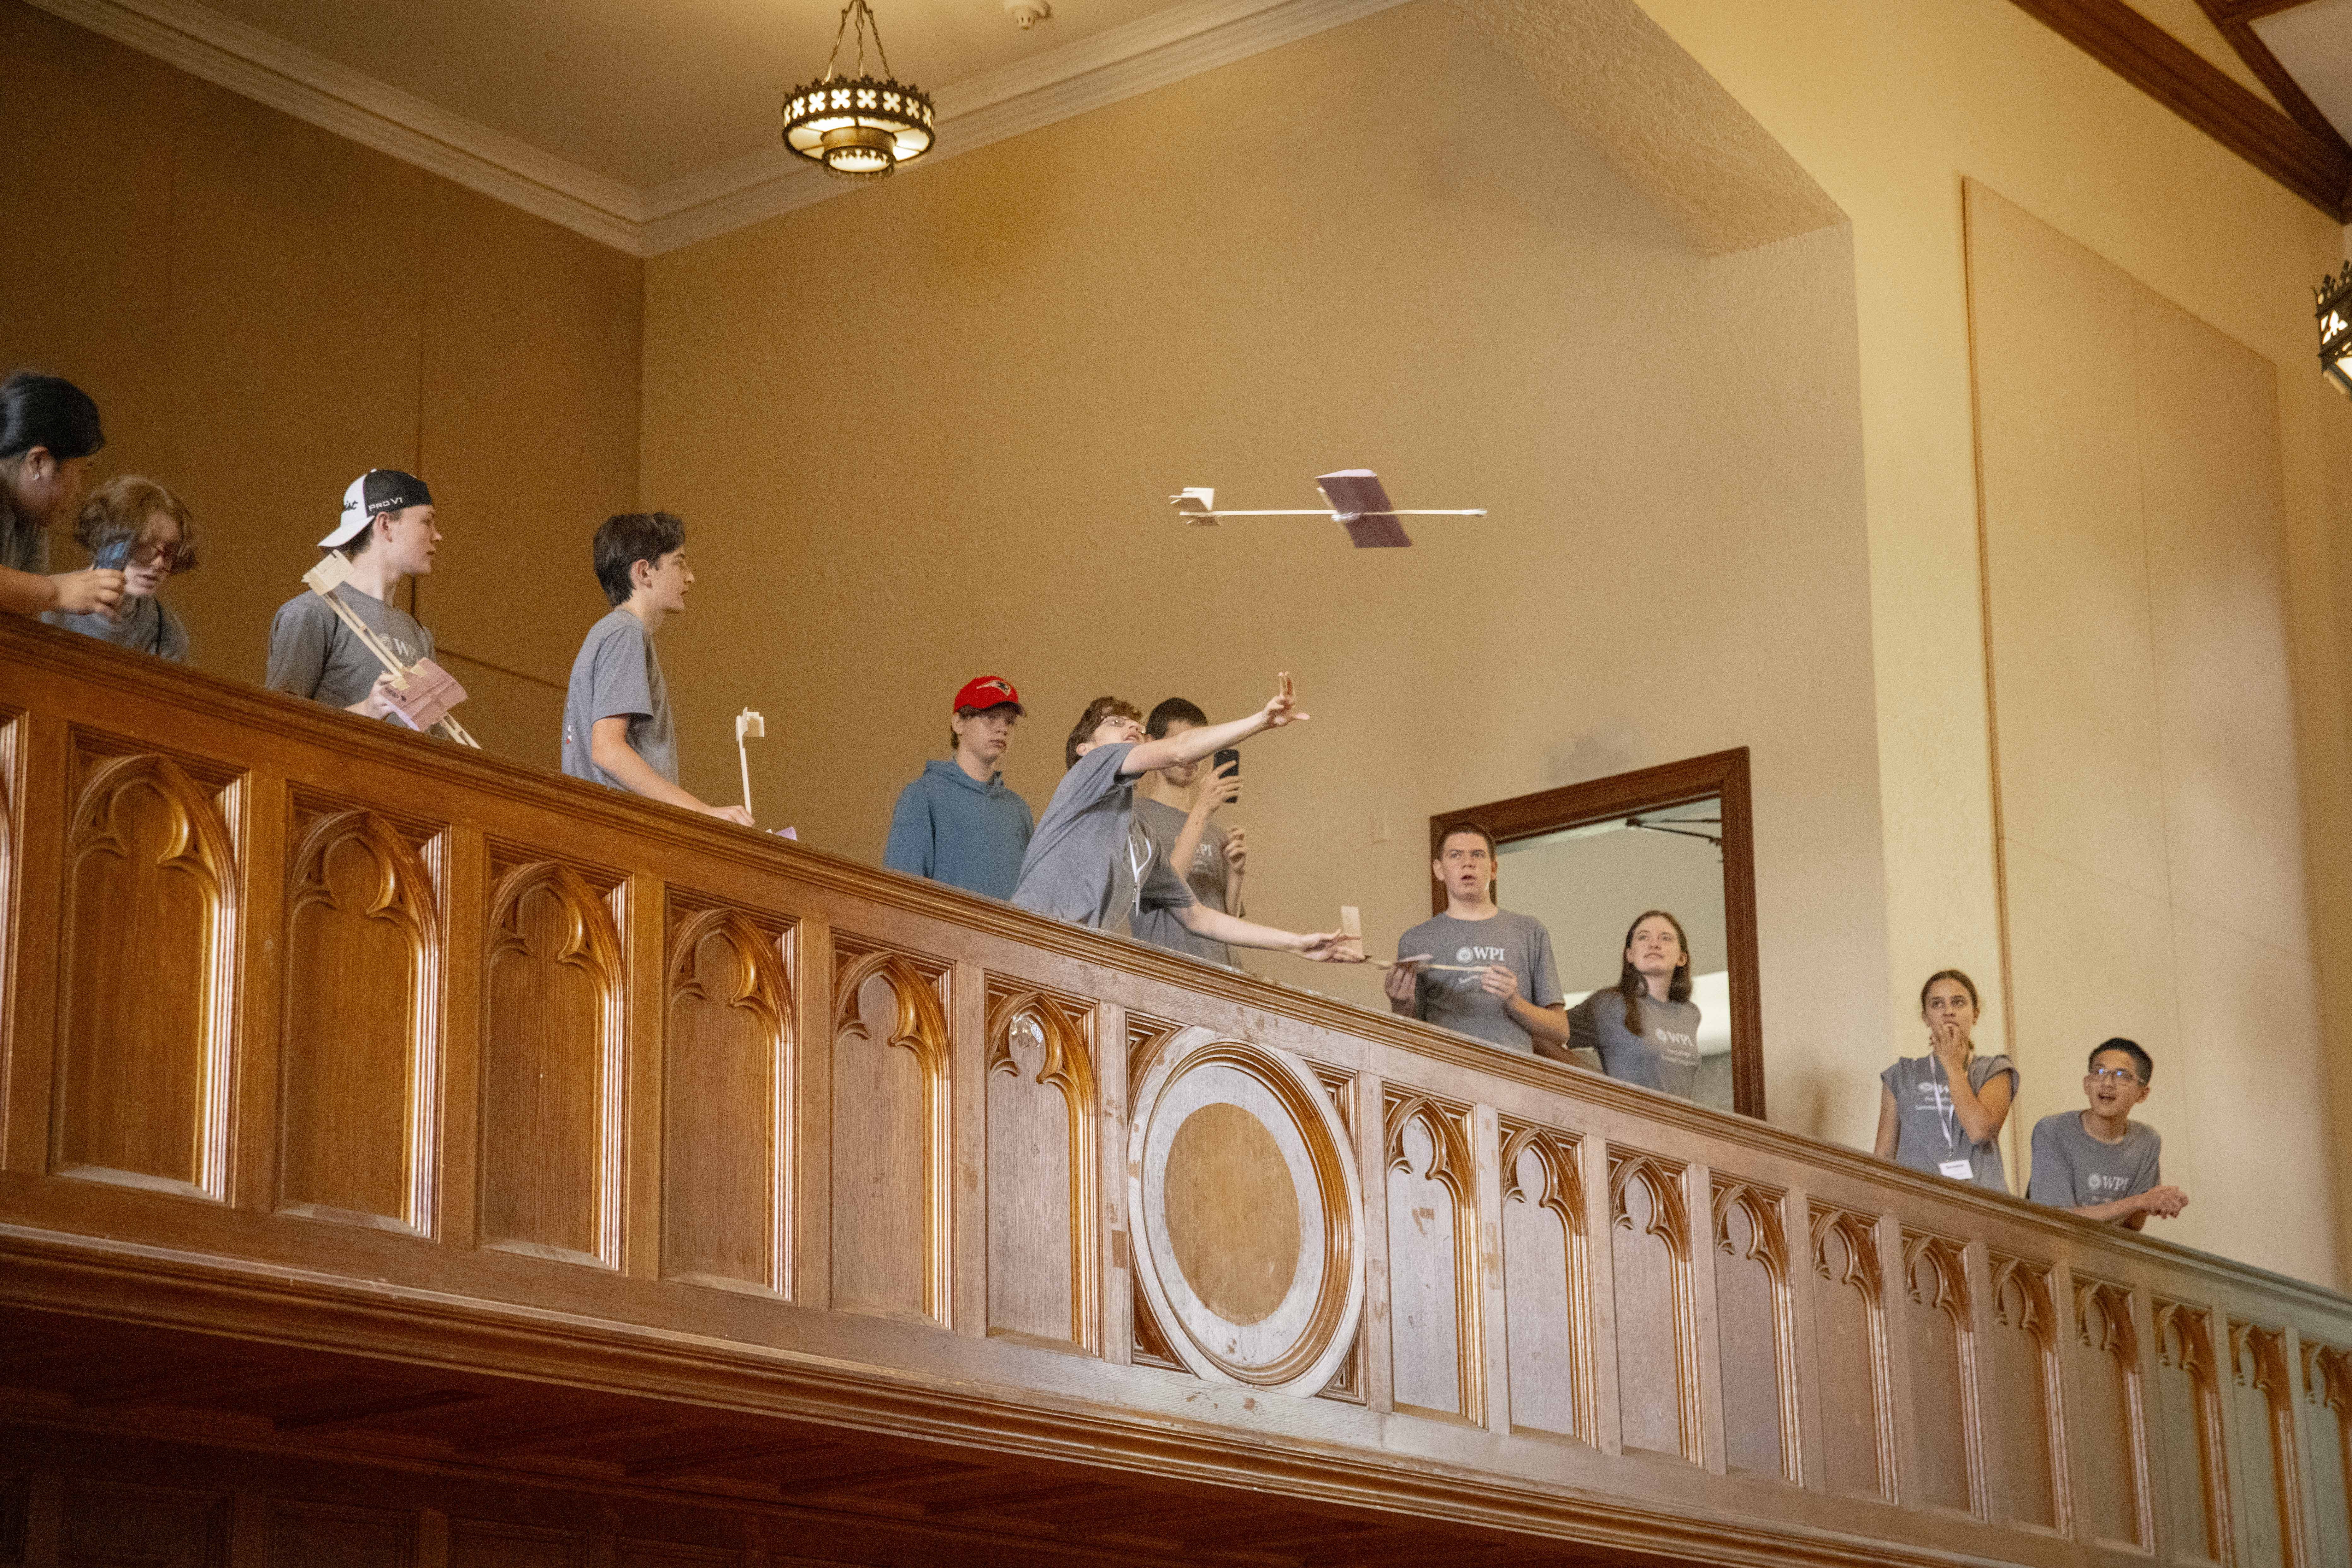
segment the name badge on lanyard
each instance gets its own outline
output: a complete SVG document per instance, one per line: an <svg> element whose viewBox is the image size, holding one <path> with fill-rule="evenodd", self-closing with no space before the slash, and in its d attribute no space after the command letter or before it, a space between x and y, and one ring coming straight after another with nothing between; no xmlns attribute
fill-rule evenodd
<svg viewBox="0 0 2352 1568"><path fill-rule="evenodd" d="M1971 1162L1966 1159L1955 1159L1940 1162L1938 1167L1941 1173L1948 1178L1965 1181L1973 1179L1974 1173Z"/></svg>

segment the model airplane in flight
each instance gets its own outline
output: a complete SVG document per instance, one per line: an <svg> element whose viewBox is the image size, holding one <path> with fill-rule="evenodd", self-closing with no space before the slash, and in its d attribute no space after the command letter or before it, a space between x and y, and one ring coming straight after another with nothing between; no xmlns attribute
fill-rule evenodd
<svg viewBox="0 0 2352 1568"><path fill-rule="evenodd" d="M1223 517L1276 516L1327 517L1343 526L1356 548L1408 547L1413 542L1397 520L1403 516L1486 516L1486 509L1427 510L1401 510L1392 507L1376 474L1370 469L1349 469L1318 477L1316 481L1327 502L1327 510L1220 510L1215 507L1213 487L1190 487L1169 499L1190 526L1214 526Z"/></svg>

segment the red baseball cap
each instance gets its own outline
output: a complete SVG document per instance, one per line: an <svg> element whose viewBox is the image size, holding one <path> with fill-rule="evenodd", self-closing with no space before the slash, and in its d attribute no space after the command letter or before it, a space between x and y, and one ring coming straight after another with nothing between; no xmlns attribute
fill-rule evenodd
<svg viewBox="0 0 2352 1568"><path fill-rule="evenodd" d="M950 711L961 712L967 710L983 710L1009 704L1018 711L1023 711L1017 692L1011 683L997 676L983 676L971 679L956 694Z"/></svg>

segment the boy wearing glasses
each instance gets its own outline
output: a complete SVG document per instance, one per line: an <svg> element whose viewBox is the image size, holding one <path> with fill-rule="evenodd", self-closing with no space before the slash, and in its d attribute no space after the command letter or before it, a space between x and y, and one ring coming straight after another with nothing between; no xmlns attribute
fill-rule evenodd
<svg viewBox="0 0 2352 1568"><path fill-rule="evenodd" d="M1023 908L1095 929L1114 929L1144 910L1165 910L1192 934L1234 946L1292 952L1315 962L1344 962L1340 932L1295 933L1256 924L1202 905L1133 820L1135 781L1146 773L1200 761L1265 731L1307 720L1297 710L1289 674L1283 673L1275 697L1259 712L1227 723L1185 730L1159 740L1146 740L1139 710L1117 697L1097 698L1082 713L1066 745L1066 776L1038 823L1024 857L1012 902Z"/></svg>
<svg viewBox="0 0 2352 1568"><path fill-rule="evenodd" d="M2180 1188L2161 1184L2159 1163L2161 1138L2154 1129L2130 1121L2130 1110L2147 1098L2153 1059L2137 1042L2116 1037L2105 1042L2091 1052L2084 1085L2089 1105L2084 1111L2053 1114L2038 1121L2032 1135L2029 1200L2099 1221L2117 1223L2137 1231L2149 1215L2176 1217L2189 1201Z"/></svg>

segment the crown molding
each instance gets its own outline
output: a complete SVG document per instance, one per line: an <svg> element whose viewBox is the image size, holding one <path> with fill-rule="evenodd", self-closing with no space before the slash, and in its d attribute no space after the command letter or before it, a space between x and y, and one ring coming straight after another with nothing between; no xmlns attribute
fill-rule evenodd
<svg viewBox="0 0 2352 1568"><path fill-rule="evenodd" d="M1187 0L1178 5L1089 38L942 89L934 96L940 117L937 143L914 173L964 153L1160 88L1392 7L1405 0ZM642 254L658 255L855 190L778 147L649 190Z"/></svg>
<svg viewBox="0 0 2352 1568"><path fill-rule="evenodd" d="M230 90L636 257L658 255L857 189L793 157L780 146L643 190L594 173L189 0L30 0L35 5ZM939 90L939 140L921 167L1150 91L1392 7L1404 0L1188 0L1166 10Z"/></svg>

